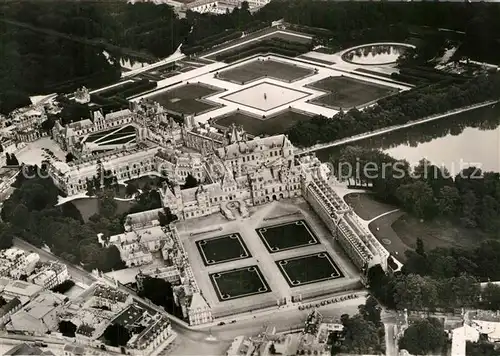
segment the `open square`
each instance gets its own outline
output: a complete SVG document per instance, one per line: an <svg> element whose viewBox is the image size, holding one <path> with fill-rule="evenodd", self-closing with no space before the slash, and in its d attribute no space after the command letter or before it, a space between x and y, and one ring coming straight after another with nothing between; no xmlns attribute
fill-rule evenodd
<svg viewBox="0 0 500 356"><path fill-rule="evenodd" d="M84 140L84 142L91 142L100 145L113 144L117 144L121 141L128 138L128 141L135 139L136 135L136 130L134 126L130 125L119 127L108 130L90 134Z"/></svg>
<svg viewBox="0 0 500 356"><path fill-rule="evenodd" d="M252 257L246 246L240 234L238 233L232 233L234 234L225 235L217 237L200 240L195 243L197 247L205 265L206 266Z"/></svg>
<svg viewBox="0 0 500 356"><path fill-rule="evenodd" d="M314 254L275 261L290 287L297 287L302 285L336 279L343 277L342 273L333 260L327 252L323 252Z"/></svg>
<svg viewBox="0 0 500 356"><path fill-rule="evenodd" d="M249 296L270 292L271 290L258 267L257 265L210 274L209 276L220 302Z"/></svg>
<svg viewBox="0 0 500 356"><path fill-rule="evenodd" d="M273 109L290 103L310 95L309 93L289 88L275 84L267 83L261 83L221 97L221 98L228 101L262 111L268 111Z"/></svg>
<svg viewBox="0 0 500 356"><path fill-rule="evenodd" d="M256 231L269 252L274 253L285 250L297 248L306 246L319 244L319 242L315 235L304 219L297 221L269 226L256 229Z"/></svg>
<svg viewBox="0 0 500 356"><path fill-rule="evenodd" d="M368 82L343 76L329 77L310 84L309 87L323 91L328 93L311 101L312 103L329 107L347 109L365 104L389 95L397 92L397 89Z"/></svg>
<svg viewBox="0 0 500 356"><path fill-rule="evenodd" d="M205 101L204 98L215 94L224 90L213 87L207 85L190 83L161 93L158 93L146 98L157 102L167 110L176 114L193 115L197 115L212 110L218 106L217 104Z"/></svg>
<svg viewBox="0 0 500 356"><path fill-rule="evenodd" d="M315 72L311 69L297 66L298 65L272 60L256 60L219 73L218 78L240 84L245 84L255 80L267 77L282 81L291 82L313 74Z"/></svg>
<svg viewBox="0 0 500 356"><path fill-rule="evenodd" d="M241 110L235 111L231 113L214 119L214 124L223 128L229 128L233 123L237 126L243 126L244 130L251 135L255 136L264 135L273 135L282 133L299 122L310 120L313 116L305 114L289 109L288 109L278 113L270 115L265 118L245 112Z"/></svg>

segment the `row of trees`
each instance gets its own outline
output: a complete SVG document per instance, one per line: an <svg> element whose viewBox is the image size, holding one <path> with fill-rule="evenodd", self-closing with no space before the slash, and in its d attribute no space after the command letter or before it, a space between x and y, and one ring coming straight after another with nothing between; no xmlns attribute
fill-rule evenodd
<svg viewBox="0 0 500 356"><path fill-rule="evenodd" d="M445 167L439 167L424 159L412 168L407 161L395 159L379 151L350 146L344 149L335 160L334 167L341 167L336 174L344 179L354 178L366 182L372 183L375 198L384 202L398 205L414 216L427 219L438 217L450 219L470 228L477 227L494 237L499 237L500 225L500 174L493 172L484 172L474 167L465 168L455 176L451 175Z"/></svg>
<svg viewBox="0 0 500 356"><path fill-rule="evenodd" d="M300 121L286 132L293 143L298 146L309 146L319 143L329 142L339 139L375 130L394 125L400 125L418 119L486 101L496 99L500 96L500 74L491 74L476 77L461 84L451 84L442 82L413 90L379 100L377 104L361 111L354 108L346 112L341 111L331 118L315 117L307 121Z"/></svg>

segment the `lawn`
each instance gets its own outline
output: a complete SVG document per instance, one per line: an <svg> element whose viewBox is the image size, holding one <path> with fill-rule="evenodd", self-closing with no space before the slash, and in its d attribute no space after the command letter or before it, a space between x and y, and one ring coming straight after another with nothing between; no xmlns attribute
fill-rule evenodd
<svg viewBox="0 0 500 356"><path fill-rule="evenodd" d="M267 77L287 82L291 82L309 75L313 74L313 70L288 63L271 60L257 60L220 72L218 78L224 80L235 82L239 84L244 84L262 78Z"/></svg>
<svg viewBox="0 0 500 356"><path fill-rule="evenodd" d="M254 34L251 34L243 38L234 40L220 46L217 46L214 50L214 54L205 55L207 59L215 60L217 55L218 55L222 52L233 49L232 46L239 44L238 49L244 52L247 47L256 44L254 43L276 38L291 42L302 44L309 44L312 40L312 38L300 37L292 34L281 32L275 31L273 28L273 32L259 40L255 41L256 40L248 42L253 38L259 37L263 35L263 31L260 31ZM223 47L224 51L220 51Z"/></svg>
<svg viewBox="0 0 500 356"><path fill-rule="evenodd" d="M371 220L380 215L388 212L397 209L397 207L382 203L375 200L370 194L358 193L349 193L344 198L345 202L351 207L358 216L367 221Z"/></svg>
<svg viewBox="0 0 500 356"><path fill-rule="evenodd" d="M269 292L271 291L268 285L258 267L259 266L249 266L241 268L210 274L209 276L219 300L222 301L230 300Z"/></svg>
<svg viewBox="0 0 500 356"><path fill-rule="evenodd" d="M256 231L269 252L273 253L281 251L305 246L314 245L319 243L312 230L304 220L299 220L293 222L264 227L255 230Z"/></svg>
<svg viewBox="0 0 500 356"><path fill-rule="evenodd" d="M323 91L328 93L310 102L329 107L347 109L365 104L397 92L397 89L343 76L337 77L329 77L310 84L309 87Z"/></svg>
<svg viewBox="0 0 500 356"><path fill-rule="evenodd" d="M207 266L251 257L251 256L240 234L238 233L234 233L232 234L196 241L196 245L205 265Z"/></svg>
<svg viewBox="0 0 500 356"><path fill-rule="evenodd" d="M223 91L200 84L187 84L170 90L150 96L148 99L158 102L161 105L167 110L179 114L191 115L189 114L197 115L213 109L218 105L202 101L203 98L214 94L218 92Z"/></svg>
<svg viewBox="0 0 500 356"><path fill-rule="evenodd" d="M395 232L406 245L412 248L416 248L416 241L418 237L423 240L425 248L429 250L440 247L445 247L470 248L476 246L489 237L478 229L471 229L463 227L457 222L441 219L437 219L430 221L423 221L407 214L405 214L393 223L392 227Z"/></svg>
<svg viewBox="0 0 500 356"><path fill-rule="evenodd" d="M295 287L307 284L329 280L337 279L344 276L327 252L320 253L276 261L277 265L290 287Z"/></svg>
<svg viewBox="0 0 500 356"><path fill-rule="evenodd" d="M308 121L313 117L311 116L291 110L286 110L277 114L263 118L239 110L218 118L215 118L214 124L228 129L233 124L239 126L241 125L247 133L254 136L265 135L273 135L283 133L291 127L302 121Z"/></svg>
<svg viewBox="0 0 500 356"><path fill-rule="evenodd" d="M85 222L87 222L91 216L98 213L98 198L79 198L67 203L73 203L80 212ZM117 215L122 214L128 212L134 202L127 201L123 201L115 200L117 207Z"/></svg>

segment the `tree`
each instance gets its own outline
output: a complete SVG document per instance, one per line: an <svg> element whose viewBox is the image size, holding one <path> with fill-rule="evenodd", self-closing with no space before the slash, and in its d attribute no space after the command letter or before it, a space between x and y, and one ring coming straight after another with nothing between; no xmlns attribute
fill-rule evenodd
<svg viewBox="0 0 500 356"><path fill-rule="evenodd" d="M55 286L56 287L51 288L51 291L58 293L63 294L70 290L75 284L76 283L71 280L67 280L62 283Z"/></svg>
<svg viewBox="0 0 500 356"><path fill-rule="evenodd" d="M114 323L107 327L103 334L103 336L109 345L116 347L122 346L126 346L127 342L131 339L131 332L127 328L120 324Z"/></svg>
<svg viewBox="0 0 500 356"><path fill-rule="evenodd" d="M422 239L421 238L417 238L416 245L416 253L420 255L420 256L424 256L425 255L424 244Z"/></svg>
<svg viewBox="0 0 500 356"><path fill-rule="evenodd" d="M380 351L381 345L381 341L378 337L377 329L373 323L365 319L360 315L358 314L352 317L347 317L342 320L342 324L344 325L344 340L340 349L344 352L362 354L371 354Z"/></svg>
<svg viewBox="0 0 500 356"><path fill-rule="evenodd" d="M86 186L87 192L86 190L86 195L90 197L94 196L95 194L94 180L90 180L88 178L86 182Z"/></svg>
<svg viewBox="0 0 500 356"><path fill-rule="evenodd" d="M432 353L438 354L444 346L446 341L446 337L443 326L438 319L432 318L426 318L428 319L417 320L407 328L402 338L400 339L399 344L400 349L406 349L410 354L419 355L424 355Z"/></svg>
<svg viewBox="0 0 500 356"><path fill-rule="evenodd" d="M438 209L440 214L444 216L454 216L457 211L460 198L459 193L457 188L452 186L445 186L440 190L437 202Z"/></svg>
<svg viewBox="0 0 500 356"><path fill-rule="evenodd" d="M430 186L425 181L415 181L415 182L402 185L398 188L396 194L405 209L410 212L421 218L432 217L435 211L434 195Z"/></svg>
<svg viewBox="0 0 500 356"><path fill-rule="evenodd" d="M195 177L190 174L188 174L186 178L185 183L183 187L183 189L187 189L197 187L199 183L198 184L198 180Z"/></svg>
<svg viewBox="0 0 500 356"><path fill-rule="evenodd" d="M171 213L170 207L169 209L168 207L163 209L165 210L162 212L158 212L158 214L160 226L167 226L172 222L177 220L177 216Z"/></svg>
<svg viewBox="0 0 500 356"><path fill-rule="evenodd" d="M138 192L138 189L136 185L132 183L128 183L126 187L126 195L131 196Z"/></svg>
<svg viewBox="0 0 500 356"><path fill-rule="evenodd" d="M139 292L139 296L147 298L152 302L157 305L164 307L167 312L177 316L182 317L182 312L180 308L176 305L171 284L167 281L163 279L158 278L154 278L146 276L143 281L143 289Z"/></svg>
<svg viewBox="0 0 500 356"><path fill-rule="evenodd" d="M13 152L10 156L10 163L7 164L10 165L19 166L19 162L17 158Z"/></svg>
<svg viewBox="0 0 500 356"><path fill-rule="evenodd" d="M269 348L269 352L271 355L275 355L277 354L276 349L274 343L271 343L271 344Z"/></svg>
<svg viewBox="0 0 500 356"><path fill-rule="evenodd" d="M75 337L75 333L77 329L77 326L70 321L62 320L59 323L59 331L63 336L70 337Z"/></svg>
<svg viewBox="0 0 500 356"><path fill-rule="evenodd" d="M369 296L366 301L364 305L359 305L359 314L363 316L365 320L372 322L375 326L379 327L382 323L381 322L381 308L377 301L373 296Z"/></svg>
<svg viewBox="0 0 500 356"><path fill-rule="evenodd" d="M117 204L116 202L112 197L104 196L105 197L100 197L98 200L98 206L99 214L103 216L104 217L109 218L113 217L116 213L117 208Z"/></svg>
<svg viewBox="0 0 500 356"><path fill-rule="evenodd" d="M67 153L65 158L67 163L71 162L75 159L74 155L70 152L68 154Z"/></svg>
<svg viewBox="0 0 500 356"><path fill-rule="evenodd" d="M488 310L500 310L500 286L492 283L488 283L482 291L481 296L482 301L481 302L482 308Z"/></svg>

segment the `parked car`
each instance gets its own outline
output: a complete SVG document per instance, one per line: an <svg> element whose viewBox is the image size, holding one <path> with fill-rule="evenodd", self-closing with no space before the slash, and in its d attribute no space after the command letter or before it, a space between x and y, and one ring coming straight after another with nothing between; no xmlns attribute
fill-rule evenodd
<svg viewBox="0 0 500 356"><path fill-rule="evenodd" d="M225 324L225 322L222 322L222 321L217 324L220 326L226 325Z"/></svg>

